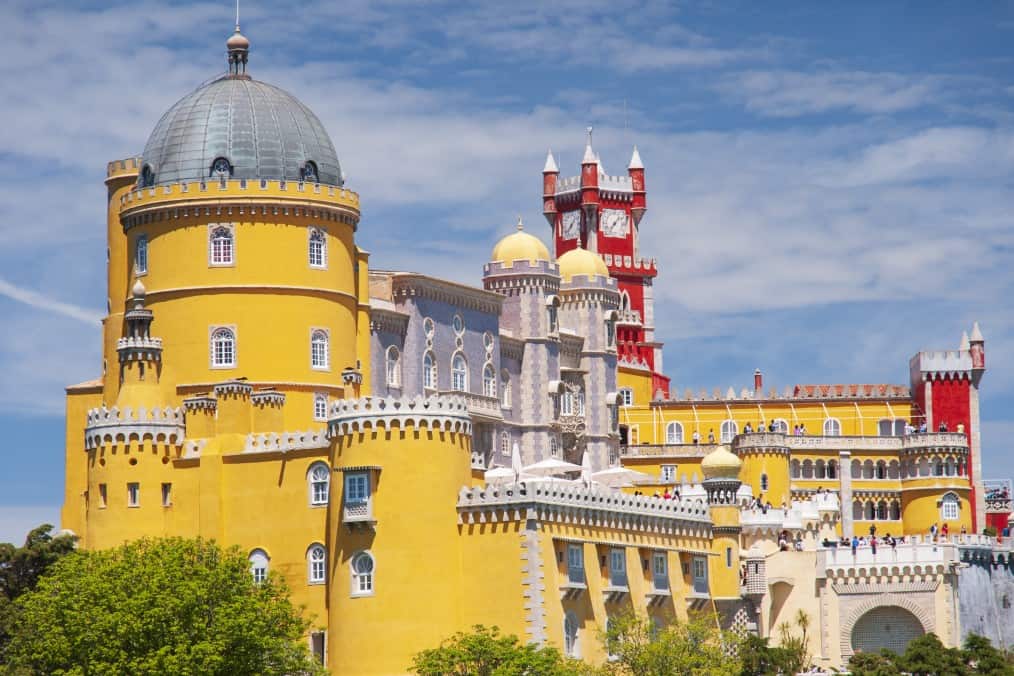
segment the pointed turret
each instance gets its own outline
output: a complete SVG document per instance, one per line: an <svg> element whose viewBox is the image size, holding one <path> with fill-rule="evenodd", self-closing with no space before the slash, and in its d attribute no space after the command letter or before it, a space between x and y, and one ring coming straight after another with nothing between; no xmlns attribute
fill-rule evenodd
<svg viewBox="0 0 1014 676"><path fill-rule="evenodd" d="M973 323L972 332L970 338L970 342L984 342L984 338L981 332L978 322L977 321Z"/></svg>
<svg viewBox="0 0 1014 676"><path fill-rule="evenodd" d="M544 208L543 212L546 219L550 226L555 230L557 213L555 198L559 174L559 170L551 149L548 150L546 160L543 171L543 200Z"/></svg>
<svg viewBox="0 0 1014 676"><path fill-rule="evenodd" d="M635 144L628 167L628 173L631 179L633 195L631 212L635 225L639 225L646 209L646 198L644 176L644 166Z"/></svg>
<svg viewBox="0 0 1014 676"><path fill-rule="evenodd" d="M967 331L963 331L961 341L959 347L959 351L965 352L970 350L970 343L969 336Z"/></svg>
<svg viewBox="0 0 1014 676"><path fill-rule="evenodd" d="M588 137L582 163L581 186L581 204L584 215L585 228L583 234L587 239L587 248L595 250L597 246L596 236L592 236L598 225L598 214L600 198L598 182L599 172L599 163L592 146L592 127L587 127Z"/></svg>
<svg viewBox="0 0 1014 676"><path fill-rule="evenodd" d="M978 372L979 378L985 369L984 338L980 329L978 322L974 322L971 334L969 340L969 349L971 354L973 371Z"/></svg>

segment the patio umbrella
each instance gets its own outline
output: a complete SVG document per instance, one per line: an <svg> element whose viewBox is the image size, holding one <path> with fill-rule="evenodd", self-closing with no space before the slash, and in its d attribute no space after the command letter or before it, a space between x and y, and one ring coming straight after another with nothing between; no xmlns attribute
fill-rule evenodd
<svg viewBox="0 0 1014 676"><path fill-rule="evenodd" d="M637 482L653 482L655 478L646 474L622 467L613 467L593 474L591 475L591 479L600 484L613 487L629 486Z"/></svg>
<svg viewBox="0 0 1014 676"><path fill-rule="evenodd" d="M583 454L581 466L581 479L585 485L590 485L592 481L592 465L590 455L586 449Z"/></svg>
<svg viewBox="0 0 1014 676"><path fill-rule="evenodd" d="M537 463L522 468L522 472L537 476L557 476L563 474L582 470L581 466L554 458L547 458Z"/></svg>
<svg viewBox="0 0 1014 676"><path fill-rule="evenodd" d="M514 481L518 481L522 473L522 465L521 454L519 445L516 441L512 446L511 463L511 468L514 473Z"/></svg>
<svg viewBox="0 0 1014 676"><path fill-rule="evenodd" d="M484 475L484 479L487 484L497 484L510 483L517 480L518 476L512 468L498 466L486 471ZM523 474L521 478L525 478Z"/></svg>

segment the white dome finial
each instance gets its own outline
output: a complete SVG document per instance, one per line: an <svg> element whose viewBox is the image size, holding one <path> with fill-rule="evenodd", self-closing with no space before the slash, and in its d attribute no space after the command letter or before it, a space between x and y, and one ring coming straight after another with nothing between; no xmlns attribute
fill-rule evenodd
<svg viewBox="0 0 1014 676"><path fill-rule="evenodd" d="M134 284L132 288L132 297L137 298L143 299L146 295L146 289L140 279L137 279Z"/></svg>
<svg viewBox="0 0 1014 676"><path fill-rule="evenodd" d="M581 164L593 164L598 163L592 147L592 139L593 127L588 125L587 130L587 142L583 159Z"/></svg>

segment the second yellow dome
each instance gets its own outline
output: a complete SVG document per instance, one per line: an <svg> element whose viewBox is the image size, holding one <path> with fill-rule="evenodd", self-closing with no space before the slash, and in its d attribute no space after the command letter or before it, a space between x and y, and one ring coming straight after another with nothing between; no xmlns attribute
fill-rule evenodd
<svg viewBox="0 0 1014 676"><path fill-rule="evenodd" d="M558 262L561 277L564 282L570 282L574 276L581 275L590 277L597 276L609 277L609 271L604 261L595 253L579 247L565 253L559 257Z"/></svg>

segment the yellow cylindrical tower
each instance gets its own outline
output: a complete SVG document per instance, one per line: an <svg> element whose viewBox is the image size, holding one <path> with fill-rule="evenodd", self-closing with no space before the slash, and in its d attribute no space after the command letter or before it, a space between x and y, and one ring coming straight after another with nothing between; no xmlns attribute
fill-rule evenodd
<svg viewBox="0 0 1014 676"><path fill-rule="evenodd" d="M701 467L704 478L703 485L707 493L712 521L712 551L715 556L710 557L709 576L711 597L717 600L739 598L740 543L740 509L736 499L737 491L741 485L740 474L744 463L723 444L702 459Z"/></svg>
<svg viewBox="0 0 1014 676"><path fill-rule="evenodd" d="M781 434L760 433L739 435L732 444L742 463L741 480L751 487L753 494L776 507L791 504L790 464L789 451Z"/></svg>
<svg viewBox="0 0 1014 676"><path fill-rule="evenodd" d="M465 402L456 398L435 397L425 400L381 400L368 398L337 403L330 422L334 468L343 479L331 505L329 532L336 535L331 547L329 668L335 673L388 675L407 672L414 653L438 645L462 626L461 558L455 495L470 481L471 425Z"/></svg>

